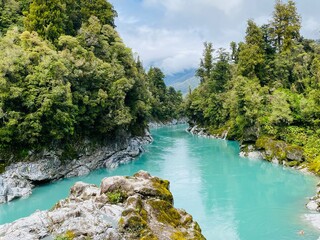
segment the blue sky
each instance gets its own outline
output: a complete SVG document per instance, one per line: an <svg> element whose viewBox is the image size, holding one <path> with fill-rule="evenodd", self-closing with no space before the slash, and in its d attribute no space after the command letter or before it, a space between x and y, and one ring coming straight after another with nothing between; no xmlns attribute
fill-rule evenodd
<svg viewBox="0 0 320 240"><path fill-rule="evenodd" d="M134 52L138 54L146 67L153 66L159 67L168 75L192 68L197 68L202 54L204 41L212 41L215 48L229 48L229 44L232 40L237 42L243 40L247 20L252 19L259 24L267 23L271 19L275 1L271 0L110 0L119 14L116 20L117 29L127 45L132 48ZM320 4L320 0L296 0L298 11L302 18L302 35L307 38L320 39L320 13L319 15Z"/></svg>

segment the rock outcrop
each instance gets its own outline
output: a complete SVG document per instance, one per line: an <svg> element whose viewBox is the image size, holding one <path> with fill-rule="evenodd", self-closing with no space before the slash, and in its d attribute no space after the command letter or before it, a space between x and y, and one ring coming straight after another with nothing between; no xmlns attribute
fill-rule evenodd
<svg viewBox="0 0 320 240"><path fill-rule="evenodd" d="M103 179L100 188L94 185L78 182L71 188L69 197L60 201L49 211L39 211L28 217L20 219L14 222L0 226L0 239L4 240L21 239L27 240L36 239L93 239L97 240L102 239L122 240L129 239L159 240L180 239L191 239L198 240L205 239L198 224L193 219L191 215L180 209L175 209L173 205L173 197L169 189L169 182L156 177L152 177L148 172L140 171L132 177L122 177L118 176Z"/></svg>
<svg viewBox="0 0 320 240"><path fill-rule="evenodd" d="M229 129L225 130L222 130L221 132L214 134L210 134L207 130L206 128L202 128L197 125L193 125L195 126L191 126L186 130L189 132L194 135L198 135L198 136L210 138L221 139L226 140L227 138Z"/></svg>
<svg viewBox="0 0 320 240"><path fill-rule="evenodd" d="M286 166L303 168L304 167L299 165L304 161L303 149L298 146L293 146L285 142L280 140L276 140L266 137L261 137L253 144L245 144L241 145L240 156L250 157L254 157L264 159L277 164L282 164Z"/></svg>
<svg viewBox="0 0 320 240"><path fill-rule="evenodd" d="M152 139L149 133L144 137L137 137L125 139L108 144L90 149L84 149L77 157L70 161L65 162L60 159L56 152L43 152L35 161L15 163L7 167L5 172L0 175L0 203L5 203L17 198L31 194L34 186L39 184L64 178L85 175L91 171L102 167L113 168L122 163L128 162L140 154L143 150L143 145L151 142Z"/></svg>
<svg viewBox="0 0 320 240"><path fill-rule="evenodd" d="M169 121L162 122L158 121L149 122L148 124L149 128L157 128L165 126L172 126L180 124L187 124L187 118L182 118L178 119L173 119Z"/></svg>

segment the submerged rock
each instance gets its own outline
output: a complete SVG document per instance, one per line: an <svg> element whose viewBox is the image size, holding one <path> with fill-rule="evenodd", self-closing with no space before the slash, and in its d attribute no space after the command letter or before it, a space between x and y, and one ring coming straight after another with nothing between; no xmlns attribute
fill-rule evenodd
<svg viewBox="0 0 320 240"><path fill-rule="evenodd" d="M47 182L64 178L85 175L91 171L102 167L111 168L117 167L118 165L129 161L143 152L143 145L151 142L153 140L148 132L145 137L137 137L126 139L121 141L108 144L96 148L92 150L85 150L84 154L79 154L76 158L70 161L66 162L61 161L55 152L45 152L40 156L38 156L38 160L30 162L21 162L13 164L7 167L5 172L0 175L0 203L4 203L20 197L26 196L32 193L32 188L36 185Z"/></svg>
<svg viewBox="0 0 320 240"><path fill-rule="evenodd" d="M132 177L112 177L103 179L101 183L101 188L94 185L78 182L71 188L69 197L60 201L50 211L39 211L28 217L20 219L14 222L0 226L0 240L25 239L54 239L58 237L70 237L70 239L110 239L114 240L133 239L158 240L177 239L191 239L198 240L205 239L198 224L193 220L192 216L187 213L183 210L174 208L173 203L173 197L169 189L169 182L156 177L152 177L148 172L140 171Z"/></svg>

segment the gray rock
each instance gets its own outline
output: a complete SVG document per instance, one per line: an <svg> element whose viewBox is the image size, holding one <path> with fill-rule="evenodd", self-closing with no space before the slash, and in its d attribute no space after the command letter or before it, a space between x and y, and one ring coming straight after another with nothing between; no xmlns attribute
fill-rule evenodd
<svg viewBox="0 0 320 240"><path fill-rule="evenodd" d="M303 150L301 148L297 147L290 147L292 148L287 148L286 155L287 159L290 161L295 161L302 162L303 160Z"/></svg>
<svg viewBox="0 0 320 240"><path fill-rule="evenodd" d="M166 122L159 122L161 121L155 122L157 121L150 122L148 123L148 127L151 128L157 128L165 126L171 126L181 124L187 124L188 120L187 118L182 118L178 119L174 119Z"/></svg>
<svg viewBox="0 0 320 240"><path fill-rule="evenodd" d="M316 200L312 200L308 202L306 206L309 210L316 211L319 209L319 202Z"/></svg>
<svg viewBox="0 0 320 240"><path fill-rule="evenodd" d="M71 188L69 197L58 202L51 211L39 211L28 217L20 219L12 223L0 225L0 240L25 239L54 239L58 236L72 235L73 239L77 240L89 238L98 240L109 239L115 240L136 239L138 236L144 239L171 239L172 234L181 233L187 239L197 239L201 240L206 239L201 235L201 230L198 225L189 214L183 210L175 209L172 204L173 202L172 195L169 190L169 182L152 176L146 172L140 172L131 177L114 177L102 179L101 188L94 185L78 182ZM119 201L110 200L112 194L117 194L120 192L125 197ZM176 225L166 222L173 212L172 220ZM159 216L165 213L165 221Z"/></svg>
<svg viewBox="0 0 320 240"><path fill-rule="evenodd" d="M91 171L102 167L111 168L117 167L120 164L126 163L143 152L143 145L152 142L152 137L146 130L145 137L137 137L121 139L116 142L106 144L103 146L97 147L94 149L84 149L84 152L74 159L65 163L59 160L57 154L59 150L57 152L49 151L44 151L38 158L38 160L31 162L21 162L13 164L7 167L5 173L0 175L0 203L4 203L20 197L27 196L32 193L32 188L40 183L52 181L64 178L86 175Z"/></svg>

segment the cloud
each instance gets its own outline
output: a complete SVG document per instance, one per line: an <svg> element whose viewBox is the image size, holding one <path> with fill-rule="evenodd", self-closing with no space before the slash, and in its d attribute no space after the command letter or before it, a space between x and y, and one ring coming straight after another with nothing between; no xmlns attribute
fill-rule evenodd
<svg viewBox="0 0 320 240"><path fill-rule="evenodd" d="M180 12L186 12L190 13L191 12L200 13L199 9L200 10L210 9L214 9L222 11L226 14L229 14L241 5L242 1L243 0L229 0L225 1L217 0L191 0L187 1L183 0L144 0L144 4L148 6L157 6L161 5L167 9L167 11Z"/></svg>
<svg viewBox="0 0 320 240"><path fill-rule="evenodd" d="M138 53L146 67L155 66L160 67L166 74L170 74L181 71L185 69L193 68L197 66L201 55L203 39L196 29L176 30L172 30L165 28L154 28L144 25L137 27L128 29L122 36L127 44L132 47L133 51Z"/></svg>
<svg viewBox="0 0 320 240"><path fill-rule="evenodd" d="M197 67L202 54L204 41L213 42L214 48L222 47L228 49L231 41L243 41L248 19L252 19L260 25L267 23L272 18L273 8L275 1L271 0L160 0L110 0L119 14L119 18L115 20L118 29L126 44L134 50L140 56L144 63L145 67L154 66L161 67L165 73L172 73L181 71L185 69ZM320 5L320 1L310 0L305 0L301 1L297 1L297 8L302 17L302 34L307 38L319 38L320 22L318 12Z"/></svg>

